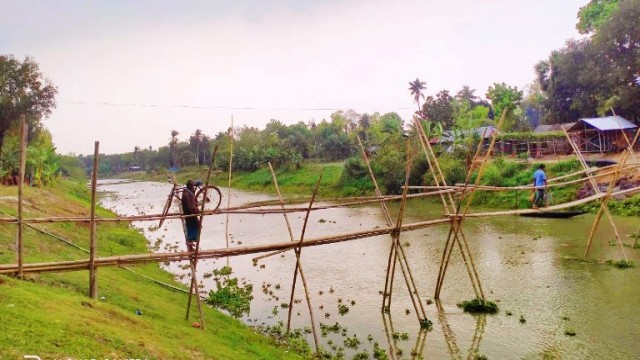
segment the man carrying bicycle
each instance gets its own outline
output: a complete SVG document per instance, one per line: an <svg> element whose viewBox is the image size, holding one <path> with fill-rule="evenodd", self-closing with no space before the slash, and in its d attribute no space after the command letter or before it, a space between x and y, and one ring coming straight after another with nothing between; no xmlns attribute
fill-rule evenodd
<svg viewBox="0 0 640 360"><path fill-rule="evenodd" d="M183 214L187 215L200 214L196 200L195 191L196 184L192 180L188 180L186 184L186 188L183 190L181 198ZM194 216L185 218L186 230L186 243L188 251L195 251L197 241L200 228L199 218Z"/></svg>

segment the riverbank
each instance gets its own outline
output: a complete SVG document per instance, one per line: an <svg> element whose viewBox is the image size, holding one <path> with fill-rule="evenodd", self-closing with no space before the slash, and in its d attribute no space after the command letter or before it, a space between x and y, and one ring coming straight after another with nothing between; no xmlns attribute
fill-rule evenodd
<svg viewBox="0 0 640 360"><path fill-rule="evenodd" d="M312 163L303 165L300 169L276 169L279 188L286 197L309 196L322 173L322 179L319 190L319 196L323 198L333 198L360 195L374 195L373 187L367 173L361 171L361 177L353 179L343 176L344 163ZM530 185L533 173L539 163L497 158L490 162L483 175L481 184L495 186L515 186ZM530 206L530 191L518 191L486 192L479 191L474 198L474 205L498 209L522 209ZM253 172L238 172L232 174L231 187L244 190L275 194L275 189L269 169L265 167ZM551 188L549 199L554 204L561 204L593 195L593 191L588 183L583 183ZM623 216L640 216L640 195L636 194L632 197L610 200L609 207L612 213ZM547 161L547 176L551 179L582 170L577 160L573 159ZM461 168L463 164L461 159L442 159L441 165L450 183L463 182L467 174ZM144 172L124 172L115 177L165 182L171 173L167 172L148 173ZM182 185L188 179L205 179L207 171L205 167L191 167L182 169L175 174ZM228 173L224 171L215 171L210 182L220 186L228 186ZM578 209L597 213L599 207L599 201L577 207ZM638 176L630 176L630 181L623 182L624 186L638 184ZM432 186L431 174L423 175L423 182ZM608 184L604 178L600 183L601 191L605 191ZM562 181L579 179L578 175ZM476 179L473 175L471 182Z"/></svg>
<svg viewBox="0 0 640 360"><path fill-rule="evenodd" d="M302 357L273 344L272 340L260 335L237 320L205 306L206 330L195 328L192 324L198 320L195 308L190 321L184 321L188 294L151 282L148 277L187 291L185 286L175 281L172 275L154 264L131 267L134 272L118 267L100 268L98 274L98 301L88 298L88 271L58 273L28 274L24 282L0 275L0 358L14 359L29 355L36 355L42 358L129 358L152 359L249 359L263 358L298 359ZM25 188L24 217L89 216L88 193L84 184L63 180L57 185L48 189ZM126 224L113 224L101 223L98 227L98 255L103 256L147 252L147 239ZM83 251L29 228L25 228L25 263L84 259L89 256ZM89 247L89 224L59 222L33 225L85 249ZM15 225L0 225L0 263L15 263ZM6 214L17 215L17 187L0 187L0 211ZM115 214L103 209L98 209L98 216L107 217Z"/></svg>

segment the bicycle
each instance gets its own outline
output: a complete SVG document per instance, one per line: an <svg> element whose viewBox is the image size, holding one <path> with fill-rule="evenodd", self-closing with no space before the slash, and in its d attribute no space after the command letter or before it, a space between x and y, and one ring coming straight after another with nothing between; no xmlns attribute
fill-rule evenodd
<svg viewBox="0 0 640 360"><path fill-rule="evenodd" d="M201 180L197 180L195 183L196 188L195 195L199 210L202 209L203 203L204 203L204 212L214 212L218 210L221 204L222 196L220 189L214 185L210 184L206 187L206 199L205 196L205 187ZM182 193L187 186L178 186L175 176L171 176L168 180L173 183L173 187L168 197L163 210L161 219L158 226L161 227L170 209L174 197L180 201L182 198Z"/></svg>

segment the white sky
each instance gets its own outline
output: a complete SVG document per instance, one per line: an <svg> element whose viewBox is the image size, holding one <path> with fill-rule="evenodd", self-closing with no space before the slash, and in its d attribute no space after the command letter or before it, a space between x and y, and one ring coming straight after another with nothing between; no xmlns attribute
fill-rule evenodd
<svg viewBox="0 0 640 360"><path fill-rule="evenodd" d="M288 124L314 119L318 122L340 108L369 113L395 111L408 121L415 107L408 90L408 83L417 77L427 83L427 95L447 88L454 94L464 85L470 85L483 98L489 85L500 81L522 88L534 79L533 66L578 33L575 29L577 11L589 0L538 0L294 1L155 1L32 1L0 0L0 53L34 57L43 72L59 89L57 110L45 122L60 153L92 154L94 141L100 141L101 154L133 151L134 146L158 148L168 143L172 128L180 132L179 139L184 140L198 128L210 136L227 129L233 114L235 126L247 125L262 128L272 117ZM106 106L97 103L160 105L160 107ZM173 105L185 105L204 108L181 108Z"/></svg>

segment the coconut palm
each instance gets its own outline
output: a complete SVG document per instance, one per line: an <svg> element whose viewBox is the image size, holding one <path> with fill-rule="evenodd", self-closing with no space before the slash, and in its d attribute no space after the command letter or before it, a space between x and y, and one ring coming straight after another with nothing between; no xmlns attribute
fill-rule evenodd
<svg viewBox="0 0 640 360"><path fill-rule="evenodd" d="M414 99L418 106L418 111L420 114L421 110L420 103L420 98L424 98L424 96L422 92L422 90L426 89L426 84L425 82L421 82L417 77L416 80L412 82L409 82L410 87L409 88Z"/></svg>

